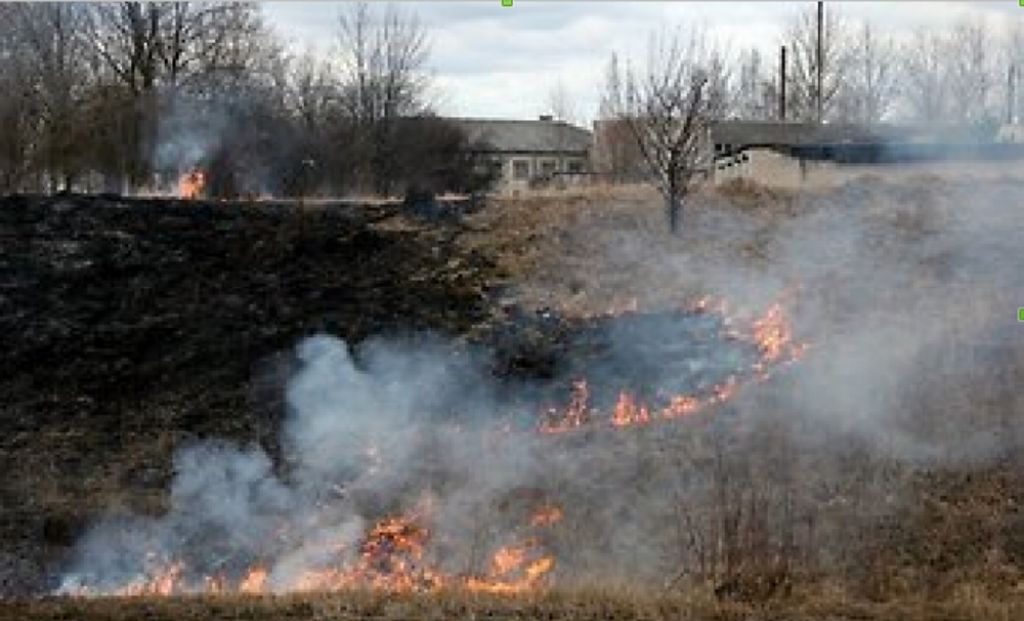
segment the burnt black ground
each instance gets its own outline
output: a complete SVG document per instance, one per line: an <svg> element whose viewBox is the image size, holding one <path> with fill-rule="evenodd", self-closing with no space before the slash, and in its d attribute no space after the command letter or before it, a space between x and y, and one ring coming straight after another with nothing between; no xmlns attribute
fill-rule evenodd
<svg viewBox="0 0 1024 621"><path fill-rule="evenodd" d="M114 508L159 512L170 471L170 456L180 443L212 435L272 447L282 409L281 388L289 372L292 346L304 335L325 331L355 342L371 334L411 331L461 335L485 320L494 269L488 259L456 250L451 224L414 222L399 215L399 206L319 205L300 210L296 205L212 203L74 196L0 198L0 334L4 335L0 375L0 594L38 591L89 519Z"/></svg>

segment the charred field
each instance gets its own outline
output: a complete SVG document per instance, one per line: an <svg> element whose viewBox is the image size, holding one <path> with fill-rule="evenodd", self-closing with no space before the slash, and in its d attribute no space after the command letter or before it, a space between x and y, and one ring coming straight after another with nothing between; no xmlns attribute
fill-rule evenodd
<svg viewBox="0 0 1024 621"><path fill-rule="evenodd" d="M743 183L705 190L692 197L681 237L664 234L658 198L642 188L613 188L496 202L446 219L392 205L227 204L104 197L7 197L0 206L2 247L0 321L5 337L0 500L0 618L490 618L935 619L1015 618L1024 590L1024 466L1020 459L1024 344L1014 313L1023 282L1011 259L1019 255L1024 189L1018 182L931 179L863 179L830 190L791 194Z"/></svg>

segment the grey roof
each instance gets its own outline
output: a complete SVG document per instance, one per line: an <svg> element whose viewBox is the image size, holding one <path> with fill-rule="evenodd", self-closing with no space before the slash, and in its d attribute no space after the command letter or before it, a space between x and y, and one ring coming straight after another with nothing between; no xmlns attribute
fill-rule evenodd
<svg viewBox="0 0 1024 621"><path fill-rule="evenodd" d="M890 142L935 142L942 141L975 142L980 139L977 129L964 126L878 124L874 125L802 123L798 122L721 121L714 124L711 129L712 141L717 144L771 146L795 146L825 144L874 144Z"/></svg>
<svg viewBox="0 0 1024 621"><path fill-rule="evenodd" d="M585 153L590 149L592 138L591 132L561 121L530 120L476 119L449 119L467 133L471 143L487 146L486 151L530 153Z"/></svg>

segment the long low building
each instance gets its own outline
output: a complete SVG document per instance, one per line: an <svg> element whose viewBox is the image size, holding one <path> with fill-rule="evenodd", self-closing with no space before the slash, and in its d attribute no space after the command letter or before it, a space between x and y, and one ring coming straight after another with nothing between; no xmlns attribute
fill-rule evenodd
<svg viewBox="0 0 1024 621"><path fill-rule="evenodd" d="M561 175L575 175L588 172L592 135L590 131L547 116L542 116L535 120L479 119L457 118L448 119L466 132L472 150L482 165L490 166L496 176L494 190L500 193L511 194Z"/></svg>

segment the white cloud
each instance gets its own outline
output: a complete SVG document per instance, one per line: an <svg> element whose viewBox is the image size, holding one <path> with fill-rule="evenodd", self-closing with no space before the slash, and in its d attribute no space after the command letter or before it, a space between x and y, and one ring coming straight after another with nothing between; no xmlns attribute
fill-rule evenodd
<svg viewBox="0 0 1024 621"><path fill-rule="evenodd" d="M502 8L499 0L443 2L421 1L401 3L403 9L417 12L431 32L432 45L431 68L436 77L440 112L468 116L529 118L542 111L549 87L560 79L586 117L596 111L598 87L611 52L640 59L649 33L682 21L706 26L718 40L736 50L756 47L772 59L788 20L797 12L814 6L809 2L625 2L517 0L512 8ZM917 29L943 29L964 16L980 17L998 25L1011 19L1024 19L1024 9L1010 2L828 2L825 10L838 10L851 20L869 20L879 29L901 37ZM299 48L311 45L326 51L334 44L338 15L346 3L294 2L271 2L264 5L269 20L289 42Z"/></svg>

